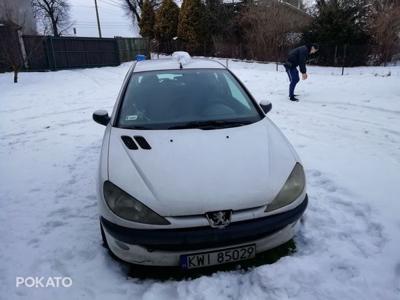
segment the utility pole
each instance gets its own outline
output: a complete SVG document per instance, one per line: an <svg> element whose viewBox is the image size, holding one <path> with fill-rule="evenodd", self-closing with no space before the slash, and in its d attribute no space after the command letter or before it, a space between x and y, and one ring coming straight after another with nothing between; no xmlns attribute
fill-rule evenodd
<svg viewBox="0 0 400 300"><path fill-rule="evenodd" d="M100 24L98 9L97 0L94 0L95 4L95 8L96 12L97 22L99 37L102 38L102 36Z"/></svg>

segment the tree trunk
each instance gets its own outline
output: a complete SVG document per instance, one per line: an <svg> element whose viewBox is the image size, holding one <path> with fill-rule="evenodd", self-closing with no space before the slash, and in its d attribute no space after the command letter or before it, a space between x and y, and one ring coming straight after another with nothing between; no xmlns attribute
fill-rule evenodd
<svg viewBox="0 0 400 300"><path fill-rule="evenodd" d="M134 11L137 21L138 24L141 20L141 17L137 10Z"/></svg>
<svg viewBox="0 0 400 300"><path fill-rule="evenodd" d="M53 36L57 37L61 36L59 34L58 28L58 24L57 19L55 19L53 15L50 15L50 18L53 31Z"/></svg>
<svg viewBox="0 0 400 300"><path fill-rule="evenodd" d="M55 37L59 37L59 33L58 30L57 25L54 20L53 22L52 20L53 34Z"/></svg>

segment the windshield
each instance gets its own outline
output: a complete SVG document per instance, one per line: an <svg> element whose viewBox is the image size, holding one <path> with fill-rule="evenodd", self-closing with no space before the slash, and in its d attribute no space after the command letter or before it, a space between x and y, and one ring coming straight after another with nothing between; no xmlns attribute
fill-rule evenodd
<svg viewBox="0 0 400 300"><path fill-rule="evenodd" d="M175 129L194 128L211 129L225 127L239 126L256 122L260 120L262 116L246 93L229 71L218 69L207 69L195 70L171 70L135 73L131 76L118 116L117 126L122 128L141 129Z"/></svg>

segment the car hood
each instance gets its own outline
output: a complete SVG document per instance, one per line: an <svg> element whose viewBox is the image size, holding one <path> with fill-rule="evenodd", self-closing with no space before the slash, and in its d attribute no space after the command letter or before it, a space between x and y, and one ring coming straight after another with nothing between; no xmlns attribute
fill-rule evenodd
<svg viewBox="0 0 400 300"><path fill-rule="evenodd" d="M239 127L211 130L192 129L172 130L132 130L116 128L111 128L108 162L108 170L109 180L162 216L179 216L204 214L205 212L221 210L238 210L263 206L271 202L281 189L297 160L294 150L279 130L267 117L254 124ZM136 150L129 150L120 136L142 136L152 148L148 150L140 148Z"/></svg>

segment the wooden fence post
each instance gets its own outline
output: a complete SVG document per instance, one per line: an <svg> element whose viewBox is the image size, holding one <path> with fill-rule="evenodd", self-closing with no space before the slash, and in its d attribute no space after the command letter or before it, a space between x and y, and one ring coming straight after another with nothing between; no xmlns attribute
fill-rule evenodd
<svg viewBox="0 0 400 300"><path fill-rule="evenodd" d="M344 74L344 70L346 61L347 45L348 44L345 44L343 50L343 58L342 73L342 77Z"/></svg>
<svg viewBox="0 0 400 300"><path fill-rule="evenodd" d="M121 63L121 49L119 43L119 38L117 37L115 38L114 39L114 46L116 53L116 59L117 65L120 65Z"/></svg>
<svg viewBox="0 0 400 300"><path fill-rule="evenodd" d="M50 51L52 58L52 63L53 61L52 68L50 69L55 70L58 68L57 67L56 61L54 48L53 43L53 37L49 36L48 39L48 40L50 43Z"/></svg>
<svg viewBox="0 0 400 300"><path fill-rule="evenodd" d="M339 46L335 45L334 56L334 65L337 66L338 66L337 59L337 53L338 47Z"/></svg>

